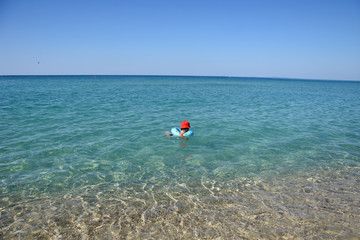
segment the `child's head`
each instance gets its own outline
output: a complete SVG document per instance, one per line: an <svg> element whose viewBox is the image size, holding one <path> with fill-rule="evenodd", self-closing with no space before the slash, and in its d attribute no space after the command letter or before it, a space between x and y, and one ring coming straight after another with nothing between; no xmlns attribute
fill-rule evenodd
<svg viewBox="0 0 360 240"><path fill-rule="evenodd" d="M183 121L181 124L181 127L179 128L183 129L187 129L191 128L190 125L191 124L187 121Z"/></svg>
<svg viewBox="0 0 360 240"><path fill-rule="evenodd" d="M181 128L180 126L181 130L185 130L185 132L190 131L188 130L192 127L190 127L190 123L187 121L183 121L181 124Z"/></svg>

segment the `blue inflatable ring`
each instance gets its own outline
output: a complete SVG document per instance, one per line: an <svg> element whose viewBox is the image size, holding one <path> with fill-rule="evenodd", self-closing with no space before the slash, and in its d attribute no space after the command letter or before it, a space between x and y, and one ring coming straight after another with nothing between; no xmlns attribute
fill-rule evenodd
<svg viewBox="0 0 360 240"><path fill-rule="evenodd" d="M181 129L177 127L175 127L171 129L171 134L174 136L179 136L181 132ZM190 130L183 134L184 137L192 136L194 133L194 131L192 130Z"/></svg>

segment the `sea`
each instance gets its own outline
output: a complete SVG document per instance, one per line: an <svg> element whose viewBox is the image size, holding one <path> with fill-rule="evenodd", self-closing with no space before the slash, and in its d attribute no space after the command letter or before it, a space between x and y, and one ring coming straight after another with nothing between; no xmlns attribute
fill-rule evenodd
<svg viewBox="0 0 360 240"><path fill-rule="evenodd" d="M0 239L360 239L360 82L266 78L167 76L0 76ZM183 119L190 122L194 135L187 139L165 136L172 127L179 127Z"/></svg>

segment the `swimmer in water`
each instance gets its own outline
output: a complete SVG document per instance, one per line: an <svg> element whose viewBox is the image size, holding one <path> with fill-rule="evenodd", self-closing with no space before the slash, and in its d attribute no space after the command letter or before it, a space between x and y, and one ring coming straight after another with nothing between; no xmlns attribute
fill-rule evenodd
<svg viewBox="0 0 360 240"><path fill-rule="evenodd" d="M191 127L190 128L190 123L187 121L183 121L181 124L181 128L180 126L181 131L179 135L179 137L183 138L188 139L187 137L183 136L186 132L188 132ZM165 132L167 136L167 137L171 137L174 135L169 132Z"/></svg>

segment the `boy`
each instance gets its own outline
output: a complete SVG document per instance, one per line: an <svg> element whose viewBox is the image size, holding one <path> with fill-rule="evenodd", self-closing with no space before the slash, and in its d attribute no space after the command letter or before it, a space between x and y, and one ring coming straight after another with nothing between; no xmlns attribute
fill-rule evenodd
<svg viewBox="0 0 360 240"><path fill-rule="evenodd" d="M183 121L181 124L181 128L180 126L181 131L179 135L178 136L182 138L188 139L187 137L183 136L186 132L188 132L191 127L190 128L190 123L187 121ZM170 137L175 136L173 134L169 132L165 132L167 136L168 137Z"/></svg>

